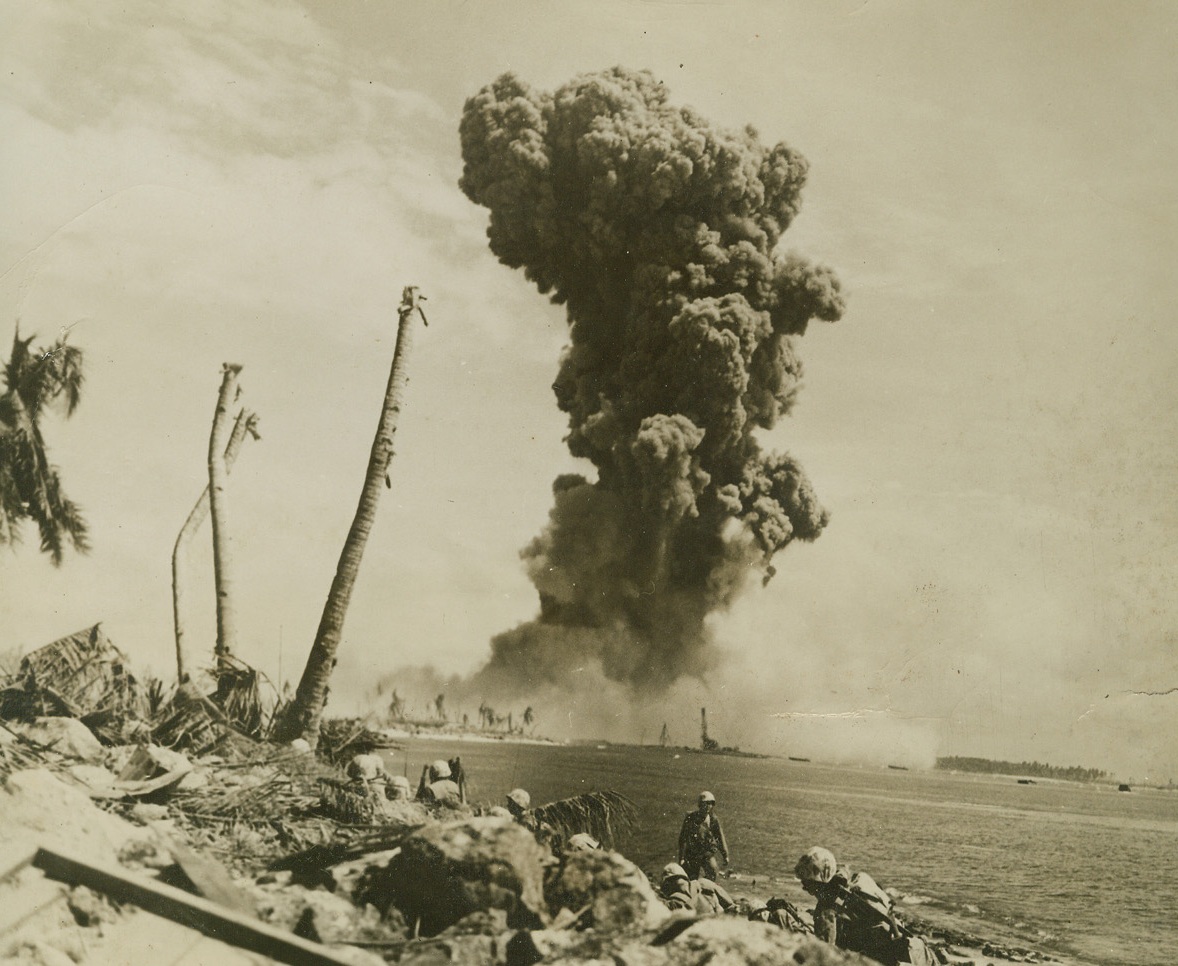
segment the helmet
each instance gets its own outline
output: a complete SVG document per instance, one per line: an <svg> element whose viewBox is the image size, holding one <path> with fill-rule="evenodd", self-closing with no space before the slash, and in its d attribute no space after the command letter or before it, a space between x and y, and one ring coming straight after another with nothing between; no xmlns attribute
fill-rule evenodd
<svg viewBox="0 0 1178 966"><path fill-rule="evenodd" d="M446 760L437 760L431 764L429 768L431 779L433 781L450 778L452 773L449 764Z"/></svg>
<svg viewBox="0 0 1178 966"><path fill-rule="evenodd" d="M567 844L567 851L594 851L600 849L600 842L587 833L577 833L570 837Z"/></svg>
<svg viewBox="0 0 1178 966"><path fill-rule="evenodd" d="M716 801L714 794L709 791L702 791L699 796L698 800L700 804L707 803L715 803Z"/></svg>
<svg viewBox="0 0 1178 966"><path fill-rule="evenodd" d="M663 867L663 880L674 878L679 878L688 879L687 875L683 867L677 863L670 863Z"/></svg>
<svg viewBox="0 0 1178 966"><path fill-rule="evenodd" d="M827 849L820 847L813 847L804 854L798 861L795 867L795 876L804 882L813 881L822 883L829 882L835 875L837 868L837 862L835 856Z"/></svg>
<svg viewBox="0 0 1178 966"><path fill-rule="evenodd" d="M516 788L507 794L507 800L520 808L525 810L530 807L530 796L528 792L521 788Z"/></svg>

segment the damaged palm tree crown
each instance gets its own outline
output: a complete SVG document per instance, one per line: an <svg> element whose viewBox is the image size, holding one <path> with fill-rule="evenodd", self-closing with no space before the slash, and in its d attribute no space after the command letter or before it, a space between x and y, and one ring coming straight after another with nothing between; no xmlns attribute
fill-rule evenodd
<svg viewBox="0 0 1178 966"><path fill-rule="evenodd" d="M495 639L488 674L499 679L543 677L556 680L587 657L600 659L606 675L637 687L663 687L682 674L701 673L713 659L704 618L734 601L751 569L771 577L773 556L794 540L815 540L829 520L800 465L789 455L762 451L754 431L771 428L793 405L803 375L795 344L813 318L836 321L844 309L838 280L830 270L778 249L783 234L798 211L808 164L784 143L767 148L752 128L728 132L669 102L667 89L650 74L618 68L577 78L552 94L535 90L508 73L467 101L460 129L465 169L460 184L467 197L490 210L488 234L492 251L567 310L571 337L553 386L558 405L569 416L568 448L596 468L596 480L565 474L554 482L555 501L547 528L522 552L541 603L539 618Z"/></svg>

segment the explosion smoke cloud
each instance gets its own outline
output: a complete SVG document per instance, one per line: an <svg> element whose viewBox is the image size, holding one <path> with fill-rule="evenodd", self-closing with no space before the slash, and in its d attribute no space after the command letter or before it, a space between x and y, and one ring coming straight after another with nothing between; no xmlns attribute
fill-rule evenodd
<svg viewBox="0 0 1178 966"><path fill-rule="evenodd" d="M814 318L835 322L844 311L839 282L831 270L778 250L780 239L798 210L808 164L786 144L765 147L752 127L736 133L713 126L690 109L671 106L665 87L650 74L619 68L578 77L552 94L534 90L508 73L467 101L460 129L464 166L460 187L471 200L490 209L489 246L505 265L523 270L540 292L566 307L571 336L552 389L568 419L569 452L592 463L597 477L559 476L548 526L522 553L541 601L538 618L493 639L491 660L479 677L499 686L561 681L586 661L599 660L606 676L637 688L661 690L683 674L701 675L715 660L705 618L732 603L752 571L771 577L773 556L794 540L814 540L829 521L800 465L788 455L763 452L754 431L770 428L792 408L803 374L794 344Z"/></svg>

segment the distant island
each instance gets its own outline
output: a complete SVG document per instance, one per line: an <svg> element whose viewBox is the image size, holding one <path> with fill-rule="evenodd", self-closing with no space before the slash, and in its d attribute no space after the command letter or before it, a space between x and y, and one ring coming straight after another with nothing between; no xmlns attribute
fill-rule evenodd
<svg viewBox="0 0 1178 966"><path fill-rule="evenodd" d="M1013 762L972 757L949 757L937 757L935 768L941 770L1018 776L1029 776L1074 781L1093 782L1109 780L1108 773L1099 769L1076 766L1061 767L1039 762Z"/></svg>

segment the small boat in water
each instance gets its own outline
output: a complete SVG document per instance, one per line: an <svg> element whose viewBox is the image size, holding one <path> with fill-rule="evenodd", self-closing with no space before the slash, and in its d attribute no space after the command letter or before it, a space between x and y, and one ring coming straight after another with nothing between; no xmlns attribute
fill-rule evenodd
<svg viewBox="0 0 1178 966"><path fill-rule="evenodd" d="M788 760L796 762L809 762L810 760L809 758L801 757L789 756Z"/></svg>
<svg viewBox="0 0 1178 966"><path fill-rule="evenodd" d="M1033 779L1027 778L1020 778L1016 780L1019 784L1026 785L1031 785L1036 783Z"/></svg>
<svg viewBox="0 0 1178 966"><path fill-rule="evenodd" d="M1129 792L1132 790L1130 785L1125 783L1118 784L1118 792Z"/></svg>
<svg viewBox="0 0 1178 966"><path fill-rule="evenodd" d="M897 765L893 764L889 764L887 767L892 770L903 771L907 771L909 770L907 766Z"/></svg>

